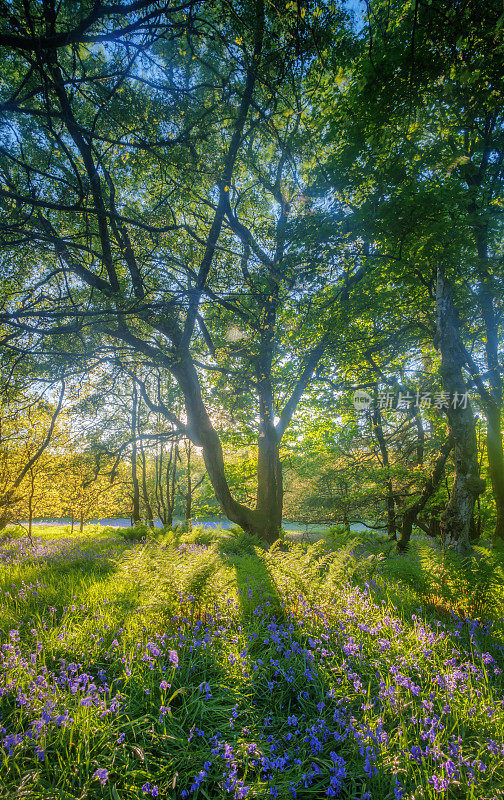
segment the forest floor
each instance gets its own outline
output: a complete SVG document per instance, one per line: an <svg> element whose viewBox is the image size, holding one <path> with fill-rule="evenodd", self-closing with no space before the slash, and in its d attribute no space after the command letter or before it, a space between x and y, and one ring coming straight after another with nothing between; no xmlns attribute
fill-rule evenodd
<svg viewBox="0 0 504 800"><path fill-rule="evenodd" d="M33 545L15 529L0 539L0 798L129 800L133 798L308 798L339 797L348 800L423 800L436 797L487 800L504 796L504 610L502 556L479 546L477 559L461 562L435 548L423 537L415 539L408 556L396 556L391 545L375 534L321 531L317 541L291 534L267 552L240 532L197 527L192 533L159 533L137 542L132 531L89 525L82 537L57 527L36 528Z"/></svg>

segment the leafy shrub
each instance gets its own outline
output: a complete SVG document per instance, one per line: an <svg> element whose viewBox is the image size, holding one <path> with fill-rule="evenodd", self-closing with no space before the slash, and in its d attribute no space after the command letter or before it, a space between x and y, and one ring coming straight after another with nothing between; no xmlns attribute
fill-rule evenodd
<svg viewBox="0 0 504 800"><path fill-rule="evenodd" d="M139 541L147 538L151 534L151 530L147 524L143 523L138 523L138 524L131 526L123 528L118 528L117 531L123 538L129 541Z"/></svg>
<svg viewBox="0 0 504 800"><path fill-rule="evenodd" d="M463 558L448 550L436 551L423 545L419 550L421 566L424 577L421 586L426 600L436 606L441 606L464 617L481 618L491 615L492 611L502 598L502 569L498 554L489 553L480 548L475 548L474 554Z"/></svg>
<svg viewBox="0 0 504 800"><path fill-rule="evenodd" d="M218 533L218 529L204 528L202 525L192 527L191 531L186 531L185 526L176 527L174 531L181 543L209 546L215 540ZM180 530L181 527L182 533Z"/></svg>
<svg viewBox="0 0 504 800"><path fill-rule="evenodd" d="M329 540L341 543L343 541L353 537L355 535L344 526L340 525L332 525L324 536Z"/></svg>
<svg viewBox="0 0 504 800"><path fill-rule="evenodd" d="M234 526L228 531L221 531L218 541L218 546L220 551L229 555L243 556L246 555L254 555L256 547L263 549L264 545L257 535L246 532L238 526Z"/></svg>
<svg viewBox="0 0 504 800"><path fill-rule="evenodd" d="M424 597L429 593L429 584L422 566L421 559L419 553L419 547L416 543L412 543L406 555L400 555L395 552L392 558L387 561L385 571L385 578L388 583L397 583L401 590L405 585L414 590L415 594Z"/></svg>

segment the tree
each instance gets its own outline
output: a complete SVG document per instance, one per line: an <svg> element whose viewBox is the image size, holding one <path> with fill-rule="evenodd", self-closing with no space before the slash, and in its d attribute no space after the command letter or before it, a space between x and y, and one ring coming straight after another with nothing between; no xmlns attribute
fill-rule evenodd
<svg viewBox="0 0 504 800"><path fill-rule="evenodd" d="M502 458L502 379L498 353L499 331L504 291L499 265L501 260L502 214L499 205L503 179L502 60L499 43L502 38L502 9L498 3L480 4L476 2L413 4L408 6L376 0L368 4L367 24L358 56L344 69L337 62L326 82L325 115L318 110L313 129L322 129L331 155L321 169L320 182L332 181L336 189L345 191L348 204L370 243L370 249L379 263L388 265L385 280L402 309L405 297L412 308L405 311L407 320L415 311L436 342L436 281L439 262L443 262L455 296L454 303L460 315L456 349L465 355L461 367L466 386L475 385L487 420L488 456L497 511L496 536L502 528L500 507L504 477L504 462ZM472 464L476 463L474 420L471 424ZM390 296L378 282L378 305ZM463 451L470 441L454 443L454 453ZM345 103L334 104L336 95L344 96Z"/></svg>
<svg viewBox="0 0 504 800"><path fill-rule="evenodd" d="M187 439L184 442L185 466L185 492L179 484L178 489L179 493L184 501L184 508L185 524L188 530L190 530L193 513L193 503L195 494L205 479L205 471L196 481L194 479L192 463L193 447L191 441Z"/></svg>
<svg viewBox="0 0 504 800"><path fill-rule="evenodd" d="M281 529L283 490L279 445L320 360L333 339L333 328L366 270L366 252L360 239L350 237L343 208L311 208L304 193L305 173L316 161L311 144L307 147L304 124L313 96L305 79L319 57L320 44L336 38L342 58L353 40L343 10L321 3L317 14L300 16L297 8L254 1L241 4L239 13L225 2L187 4L162 10L154 3L137 3L118 10L100 5L72 27L69 4L46 4L44 17L35 15L29 6L4 19L3 43L9 47L2 101L3 131L11 131L0 154L3 179L0 242L3 258L26 259L15 275L25 302L22 308L6 304L0 323L17 336L16 347L27 350L47 342L64 354L94 352L113 341L151 369L156 366L171 372L184 397L185 419L178 418L159 398L143 400L202 448L206 469L223 512L233 521L271 543ZM257 430L257 492L255 509L234 499L227 480L222 447L208 395L212 373L234 393L246 386L256 395L248 410ZM289 321L294 313L298 321L293 331Z"/></svg>
<svg viewBox="0 0 504 800"><path fill-rule="evenodd" d="M16 517L16 511L27 495L30 532L32 519L36 477L46 468L40 463L51 442L62 407L65 393L65 382L61 380L61 389L56 404L52 407L43 401L43 396L16 395L14 403L12 397L0 398L0 530ZM30 490L25 487L27 479L30 483Z"/></svg>
<svg viewBox="0 0 504 800"><path fill-rule="evenodd" d="M73 457L65 459L64 465L65 481L63 490L66 510L71 518L71 524L73 532L75 516L79 521L79 534L83 534L84 523L89 519L114 515L124 501L122 476L115 474L113 481L107 473L107 466L110 474L111 464L102 463L97 467L96 460L91 453L77 453Z"/></svg>
<svg viewBox="0 0 504 800"><path fill-rule="evenodd" d="M155 481L154 492L158 515L164 527L171 527L173 523L173 519L176 497L177 475L177 466L180 459L178 442L171 441L168 447L168 452L166 455L164 443L160 443L158 451L155 457Z"/></svg>

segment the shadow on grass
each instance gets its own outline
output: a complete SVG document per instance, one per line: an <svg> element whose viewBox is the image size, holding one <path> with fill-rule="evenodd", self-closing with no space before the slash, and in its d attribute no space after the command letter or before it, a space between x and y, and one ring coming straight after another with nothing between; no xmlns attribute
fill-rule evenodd
<svg viewBox="0 0 504 800"><path fill-rule="evenodd" d="M245 625L266 611L282 620L285 618L284 605L276 584L271 576L258 548L252 548L252 553L241 554L227 553L220 548L223 563L234 568L238 595L243 621ZM226 548L224 542L222 548Z"/></svg>

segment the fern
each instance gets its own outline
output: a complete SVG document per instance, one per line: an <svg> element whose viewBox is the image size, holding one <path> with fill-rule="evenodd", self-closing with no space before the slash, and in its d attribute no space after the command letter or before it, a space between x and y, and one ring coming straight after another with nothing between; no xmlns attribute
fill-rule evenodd
<svg viewBox="0 0 504 800"><path fill-rule="evenodd" d="M445 607L448 610L466 618L481 618L491 616L495 606L502 601L502 572L500 562L496 555L487 553L479 547L472 556L462 557L447 550L437 552L425 547L420 550L420 557L425 584L424 594L426 600Z"/></svg>

